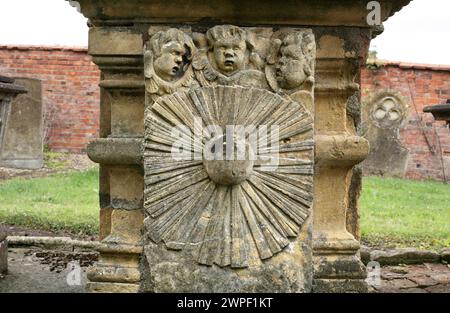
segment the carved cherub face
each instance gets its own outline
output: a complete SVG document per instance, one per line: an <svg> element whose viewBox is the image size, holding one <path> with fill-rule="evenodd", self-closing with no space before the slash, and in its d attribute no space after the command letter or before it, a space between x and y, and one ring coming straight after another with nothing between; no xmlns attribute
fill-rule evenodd
<svg viewBox="0 0 450 313"><path fill-rule="evenodd" d="M244 69L246 61L247 47L247 35L245 31L238 27L229 25L215 26L207 32L207 38L211 55L209 56L215 60L211 60L216 66L217 70L227 75L232 74L240 70Z"/></svg>
<svg viewBox="0 0 450 313"><path fill-rule="evenodd" d="M164 32L163 31L159 32L153 36L150 42L153 55L153 67L156 74L159 77L164 80L170 82L177 80L183 75L186 69L186 65L190 62L194 48L194 45L191 38L181 31L176 29L170 29Z"/></svg>
<svg viewBox="0 0 450 313"><path fill-rule="evenodd" d="M291 44L286 46L282 46L280 50L281 56L278 61L276 65L276 78L278 83L281 88L286 89L294 89L300 87L307 78L308 76L305 72L305 60L300 45Z"/></svg>
<svg viewBox="0 0 450 313"><path fill-rule="evenodd" d="M186 49L178 42L173 41L164 45L161 49L161 54L154 61L154 69L156 74L161 78L167 81L172 81L177 79L180 75L183 69L183 58L186 53Z"/></svg>
<svg viewBox="0 0 450 313"><path fill-rule="evenodd" d="M246 49L246 45L245 41L240 41L236 38L237 39L227 39L220 40L215 42L213 48L215 61L217 66L220 71L229 74L233 73L244 68L245 63Z"/></svg>

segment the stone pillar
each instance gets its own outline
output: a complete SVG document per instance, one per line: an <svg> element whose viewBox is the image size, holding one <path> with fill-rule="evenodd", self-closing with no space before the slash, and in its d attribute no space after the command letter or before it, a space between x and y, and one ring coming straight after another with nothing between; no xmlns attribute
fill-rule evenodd
<svg viewBox="0 0 450 313"><path fill-rule="evenodd" d="M368 142L357 135L353 120L348 118L347 111L347 104L349 100L359 89L359 71L360 65L365 63L365 55L370 39L370 30L343 28L338 31L323 29L318 37L317 82L315 96L315 127L316 151L314 219L314 292L320 292L367 291L365 281L365 269L358 256L359 243L347 229L347 211L349 204L349 190L352 174L352 168L367 156L369 149Z"/></svg>
<svg viewBox="0 0 450 313"><path fill-rule="evenodd" d="M100 250L100 259L98 265L87 273L89 279L88 290L95 292L138 292L141 273L139 269L140 255L142 251L141 238L141 231L143 224L143 174L141 158L141 147L143 134L144 92L143 64L141 35L135 30L125 27L95 27L90 30L90 39L89 52L101 71L101 97L100 138L92 142L88 147L88 156L100 165L100 238L104 245Z"/></svg>
<svg viewBox="0 0 450 313"><path fill-rule="evenodd" d="M303 244L301 249L290 249L292 261L296 258L302 262L298 269L304 274L295 286L293 275L286 279L290 288L269 287L273 290L329 292L350 291L366 291L365 270L359 259L359 242L346 229L347 209L352 168L366 157L368 150L368 142L357 135L355 125L360 113L348 112L347 105L351 97L359 106L359 66L363 63L374 28L366 23L367 1L360 0L340 2L329 0L316 0L279 2L268 0L219 0L212 3L196 0L156 1L132 0L123 1L79 0L81 11L90 21L90 53L102 70L101 121L101 138L91 143L88 153L93 160L100 163L101 235L104 244L98 266L89 273L89 289L96 292L138 291L141 281L141 291L151 290L162 291L173 282L175 290L202 291L204 287L215 283L210 278L216 274L228 284L223 285L224 290L262 290L263 271L246 271L246 255L239 243L232 251L232 269L219 269L228 265L228 253L215 261L220 267L196 267L199 271L184 270L178 263L187 256L177 251L183 249L183 237L172 227L170 236L162 231L166 224L157 221L161 207L153 206L159 197L148 197L145 206L146 224L143 228L143 190L164 177L162 169L154 166L161 154L155 153L155 145L146 143L156 136L159 141L167 139L150 127L143 146L144 115L151 117L153 106L160 96L185 88L193 88L188 79L174 85L154 77L153 69L144 72L144 46L158 31L176 27L190 36L201 53L206 52L211 40L202 36L215 26L230 24L240 27L260 27L247 30L256 36L258 44L247 46L257 51L251 58L257 73L246 78L255 79L267 68L266 75L272 70L275 63L268 52L258 59L257 54L268 50L272 43L277 51L285 38L282 34L294 32L298 25L313 31L317 48L316 77L307 81L316 87L313 97L300 93L295 95L277 88L277 81L267 79L270 86L260 87L304 104L314 116L315 165L314 170L313 207L298 236L291 238L292 242ZM212 80L218 80L220 85L241 86L249 81L232 82L210 70L205 71L208 61L197 59L193 63L196 81L202 86ZM406 0L382 1L380 16L382 22L410 1ZM276 270L286 254L282 251L272 259L264 249L262 261L257 258L250 260ZM259 203L249 188L247 192L252 200L251 210L268 204L267 199ZM224 177L215 177L215 168L205 164L209 178L222 184ZM245 212L253 237L259 235L257 226ZM153 110L166 115L164 100ZM198 261L208 265L213 264L208 253ZM183 274L193 280L191 285L181 285ZM206 207L200 225L211 218ZM230 285L232 275L240 276L237 286ZM140 268L139 261L145 243L147 251ZM307 274L307 269L314 264L314 279ZM145 166L145 178L142 164L144 155L150 157ZM280 185L279 191L289 193L287 186ZM144 114L145 97L150 112ZM171 101L178 113L184 109ZM166 265L177 263L172 273ZM169 36L184 37L174 30ZM144 96L144 77L149 95ZM224 93L231 92L229 88L218 87ZM141 238L141 229L146 229L146 238ZM161 237L165 237L166 246L159 244ZM223 289L216 283L211 291ZM271 36L280 28L279 38ZM191 44L187 38L183 51ZM183 63L191 56L183 54ZM191 179L205 179L197 174ZM154 195L155 190L149 189L147 194ZM234 219L240 212L233 209ZM263 246L264 242L258 240L255 244ZM187 74L190 65L185 62ZM203 102L195 100L200 108ZM181 177L180 184L188 181ZM309 235L312 229L313 244ZM224 246L228 242L225 235ZM247 281L244 277L254 278Z"/></svg>

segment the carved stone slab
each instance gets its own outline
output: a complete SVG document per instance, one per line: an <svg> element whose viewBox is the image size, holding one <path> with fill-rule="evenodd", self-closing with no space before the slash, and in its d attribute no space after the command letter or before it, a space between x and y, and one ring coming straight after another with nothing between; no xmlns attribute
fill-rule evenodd
<svg viewBox="0 0 450 313"><path fill-rule="evenodd" d="M155 267L161 266L162 244L172 259L179 250L181 259L190 259L198 264L232 269L253 268L287 249L294 252L293 243L298 244L302 229L310 214L313 200L313 118L312 114L315 58L315 41L311 31L302 29L283 29L275 32L269 28L242 28L230 25L218 25L200 34L187 29L151 28L149 41L145 49L146 98L144 159L145 177L145 225L147 242L146 255L151 264L150 269L156 276ZM295 264L295 256L287 264ZM294 273L298 268L288 266ZM302 253L297 251L297 262Z"/></svg>

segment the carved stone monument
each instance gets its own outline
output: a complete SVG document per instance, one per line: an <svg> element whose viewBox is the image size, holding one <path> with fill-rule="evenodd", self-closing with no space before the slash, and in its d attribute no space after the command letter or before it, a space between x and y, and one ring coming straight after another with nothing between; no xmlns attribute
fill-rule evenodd
<svg viewBox="0 0 450 313"><path fill-rule="evenodd" d="M145 64L147 99L145 117L144 171L145 175L144 203L145 215L145 265L149 274L144 280L144 290L152 292L267 291L301 292L311 290L312 267L311 232L309 220L313 197L313 117L298 94L303 92L308 100L312 99L315 57L315 41L312 31L291 29L276 33L271 29L246 29L229 25L219 25L207 30L206 34L186 32L176 29L160 30L150 36ZM242 158L231 156L229 147L242 142ZM187 153L179 157L172 150L181 143ZM271 64L266 71L266 58L270 58ZM267 132L268 127L276 129L276 134ZM311 108L311 101L306 105Z"/></svg>
<svg viewBox="0 0 450 313"><path fill-rule="evenodd" d="M370 40L381 28L367 25L367 2L356 0L339 3L329 0L286 1L222 0L211 2L195 0L156 1L134 0L121 1L79 0L81 11L91 21L89 53L102 72L101 93L101 138L93 141L88 148L89 157L100 164L100 261L88 274L90 292L319 292L366 291L365 269L359 258L359 242L346 229L346 217L352 168L366 157L369 148L367 140L358 136L354 125L359 116L347 111L347 103L351 97L359 98L360 65L364 64ZM381 1L380 17L383 21L410 1Z"/></svg>

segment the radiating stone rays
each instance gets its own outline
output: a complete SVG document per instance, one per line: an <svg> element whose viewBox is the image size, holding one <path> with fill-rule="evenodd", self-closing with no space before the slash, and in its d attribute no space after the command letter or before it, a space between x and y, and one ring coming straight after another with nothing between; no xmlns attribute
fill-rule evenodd
<svg viewBox="0 0 450 313"><path fill-rule="evenodd" d="M265 90L240 87L217 86L200 88L179 92L159 98L146 114L145 149L145 208L147 216L145 222L149 239L156 243L163 242L168 249L181 250L188 247L194 251L194 256L200 264L237 268L247 268L252 259L267 259L281 251L297 236L302 225L309 215L312 203L313 146L312 133L312 119L302 105ZM258 157L248 178L238 184L223 185L215 182L209 177L201 158L194 159L194 152L203 151L205 140L210 139L208 133L198 133L195 118L200 116L203 126L216 125L224 129L228 125L255 126L255 132L261 126L278 126L278 137L274 138L269 134L259 133L257 144L267 143L258 149ZM181 141L189 144L192 159L174 160L171 153L174 142ZM185 125L184 132L174 137L172 130L177 125ZM270 148L274 145L279 148L275 151Z"/></svg>

